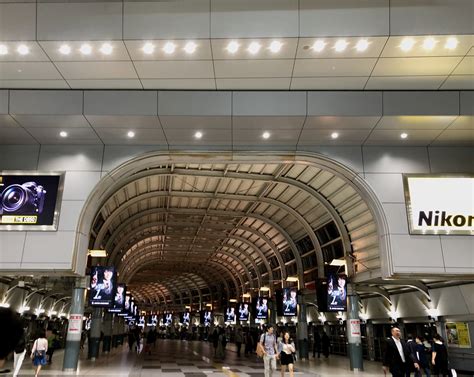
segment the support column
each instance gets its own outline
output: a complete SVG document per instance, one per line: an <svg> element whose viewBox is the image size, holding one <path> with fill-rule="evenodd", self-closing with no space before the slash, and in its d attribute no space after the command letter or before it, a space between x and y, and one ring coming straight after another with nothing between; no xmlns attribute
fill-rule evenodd
<svg viewBox="0 0 474 377"><path fill-rule="evenodd" d="M269 299L270 307L270 314L269 323L273 324L275 327L277 323L277 317L276 304L274 300L270 301Z"/></svg>
<svg viewBox="0 0 474 377"><path fill-rule="evenodd" d="M367 320L366 325L366 335L368 350L368 354L369 360L374 361L375 359L375 351L374 332L374 328L373 324L371 320Z"/></svg>
<svg viewBox="0 0 474 377"><path fill-rule="evenodd" d="M102 351L106 354L110 353L111 348L111 344L113 328L113 314L107 312L104 314L103 327L103 335L104 333L103 342L103 347Z"/></svg>
<svg viewBox="0 0 474 377"><path fill-rule="evenodd" d="M72 291L71 300L71 305L68 324L68 328L63 363L63 371L76 371L78 364L83 321L86 283L84 278L77 278L75 284L75 286Z"/></svg>
<svg viewBox="0 0 474 377"><path fill-rule="evenodd" d="M299 358L302 360L309 359L308 335L307 312L307 308L304 295L298 295L298 303L299 301L298 310L297 337L298 341Z"/></svg>
<svg viewBox="0 0 474 377"><path fill-rule="evenodd" d="M359 314L359 299L352 285L348 285L348 308L346 325L347 325L348 348L350 360L350 369L353 371L363 371L363 356L361 338L361 334Z"/></svg>
<svg viewBox="0 0 474 377"><path fill-rule="evenodd" d="M94 361L98 358L99 354L100 337L101 333L102 312L102 308L94 308L92 315L90 334L89 342L88 357L90 360Z"/></svg>

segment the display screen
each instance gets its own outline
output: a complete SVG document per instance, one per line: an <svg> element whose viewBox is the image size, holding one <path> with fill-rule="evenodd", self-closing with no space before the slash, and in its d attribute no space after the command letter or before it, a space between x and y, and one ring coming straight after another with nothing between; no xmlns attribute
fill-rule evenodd
<svg viewBox="0 0 474 377"><path fill-rule="evenodd" d="M297 314L297 289L295 288L284 288L283 290L282 301L283 315L286 316L296 316Z"/></svg>
<svg viewBox="0 0 474 377"><path fill-rule="evenodd" d="M148 319L147 326L155 327L158 326L158 316L156 315L151 315L147 317L149 318Z"/></svg>
<svg viewBox="0 0 474 377"><path fill-rule="evenodd" d="M146 316L140 316L138 320L138 326L141 327L145 327L146 322L145 317Z"/></svg>
<svg viewBox="0 0 474 377"><path fill-rule="evenodd" d="M120 313L124 311L125 310L126 294L126 288L125 284L117 284L117 287L116 292L114 297L113 306L107 310L110 313Z"/></svg>
<svg viewBox="0 0 474 377"><path fill-rule="evenodd" d="M234 323L236 320L235 306L230 306L228 307L227 307L225 315L225 322L228 323Z"/></svg>
<svg viewBox="0 0 474 377"><path fill-rule="evenodd" d="M191 320L189 312L184 312L180 314L180 323L184 325L189 325Z"/></svg>
<svg viewBox="0 0 474 377"><path fill-rule="evenodd" d="M0 230L20 230L26 228L33 230L57 230L62 192L63 178L63 174L57 173L56 174L34 175L28 175L0 174Z"/></svg>
<svg viewBox="0 0 474 377"><path fill-rule="evenodd" d="M171 326L173 322L173 317L172 313L168 313L164 315L163 320L163 324L166 326Z"/></svg>
<svg viewBox="0 0 474 377"><path fill-rule="evenodd" d="M114 267L93 266L95 267L91 267L90 292L90 304L93 306L110 307L113 305L116 292L117 288L116 283L116 271Z"/></svg>
<svg viewBox="0 0 474 377"><path fill-rule="evenodd" d="M327 311L347 311L347 277L344 275L329 274L327 281Z"/></svg>
<svg viewBox="0 0 474 377"><path fill-rule="evenodd" d="M208 327L211 325L212 321L212 312L210 311L201 311L201 322L204 326Z"/></svg>
<svg viewBox="0 0 474 377"><path fill-rule="evenodd" d="M259 319L267 319L268 317L268 298L264 297L258 297L255 307L256 318Z"/></svg>
<svg viewBox="0 0 474 377"><path fill-rule="evenodd" d="M239 312L239 320L242 321L248 321L249 319L249 304L247 303L240 303L239 306L238 310Z"/></svg>

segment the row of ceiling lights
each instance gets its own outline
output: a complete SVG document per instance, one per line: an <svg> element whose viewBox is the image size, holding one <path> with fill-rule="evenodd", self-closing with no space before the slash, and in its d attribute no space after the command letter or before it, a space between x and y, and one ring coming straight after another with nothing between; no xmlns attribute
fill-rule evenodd
<svg viewBox="0 0 474 377"><path fill-rule="evenodd" d="M400 42L400 49L406 52L410 51L416 44L415 38L407 37ZM337 52L344 52L350 44L346 39L338 39L333 45L333 49ZM251 41L246 48L247 52L253 55L257 54L262 49L262 45L256 41ZM431 50L437 45L439 41L433 37L426 37L423 42L422 45L425 50ZM317 39L310 48L317 52L322 52L326 47L328 43L323 39ZM361 52L365 51L369 47L370 43L367 39L359 39L354 47L356 51ZM168 41L162 47L163 52L168 55L172 55L178 47L174 42ZM278 40L273 40L268 45L267 49L273 53L278 53L284 44ZM227 45L225 49L231 54L237 53L241 45L238 41L232 40ZM456 37L448 37L445 41L444 48L451 50L456 48L459 42ZM182 49L188 54L193 54L196 50L198 46L194 41L187 41ZM98 50L105 55L110 55L113 51L112 43L104 42ZM147 42L142 46L142 50L145 54L150 55L154 53L156 47L152 42ZM79 52L84 55L90 55L94 48L88 43L84 43L79 47ZM16 50L19 55L29 55L30 49L26 44L20 44ZM67 44L62 44L58 50L62 55L70 55L73 49ZM9 51L6 45L0 44L0 55L7 55Z"/></svg>

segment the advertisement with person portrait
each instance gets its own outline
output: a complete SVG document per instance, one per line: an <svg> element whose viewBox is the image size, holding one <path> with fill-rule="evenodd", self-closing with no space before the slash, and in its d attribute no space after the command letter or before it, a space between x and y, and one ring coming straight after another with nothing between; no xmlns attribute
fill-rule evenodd
<svg viewBox="0 0 474 377"><path fill-rule="evenodd" d="M296 316L297 314L297 303L298 305L297 296L297 289L295 288L284 288L283 291L282 301L283 311L283 316Z"/></svg>
<svg viewBox="0 0 474 377"><path fill-rule="evenodd" d="M239 314L239 321L248 321L249 319L249 303L245 303L243 302L241 303L240 303L238 308Z"/></svg>
<svg viewBox="0 0 474 377"><path fill-rule="evenodd" d="M229 306L226 308L225 317L225 323L229 323L228 324L237 322L236 321L236 316L235 307L233 306Z"/></svg>
<svg viewBox="0 0 474 377"><path fill-rule="evenodd" d="M154 314L156 315L149 315L148 318L147 326L150 327L154 327L158 326L158 315Z"/></svg>
<svg viewBox="0 0 474 377"><path fill-rule="evenodd" d="M268 319L268 298L266 297L258 297L256 303L255 308L256 318L259 319Z"/></svg>
<svg viewBox="0 0 474 377"><path fill-rule="evenodd" d="M166 313L163 317L163 324L166 326L171 326L173 323L173 314L171 313Z"/></svg>
<svg viewBox="0 0 474 377"><path fill-rule="evenodd" d="M0 172L0 230L29 230L56 231L58 226L63 187L64 177L64 173L29 173L25 172L5 173Z"/></svg>
<svg viewBox="0 0 474 377"><path fill-rule="evenodd" d="M207 327L211 326L212 320L212 311L206 310L208 311L201 311L200 319L202 324L206 327Z"/></svg>
<svg viewBox="0 0 474 377"><path fill-rule="evenodd" d="M347 311L347 276L343 275L329 274L327 281L327 311Z"/></svg>
<svg viewBox="0 0 474 377"><path fill-rule="evenodd" d="M190 312L186 311L181 313L180 314L180 324L188 326L190 323L191 319Z"/></svg>
<svg viewBox="0 0 474 377"><path fill-rule="evenodd" d="M114 297L113 306L107 310L110 313L121 313L125 310L126 294L126 288L125 284L117 284L117 287L116 292Z"/></svg>
<svg viewBox="0 0 474 377"><path fill-rule="evenodd" d="M117 288L116 283L116 271L114 267L95 266L91 268L90 291L90 302L91 306L108 307L112 307Z"/></svg>

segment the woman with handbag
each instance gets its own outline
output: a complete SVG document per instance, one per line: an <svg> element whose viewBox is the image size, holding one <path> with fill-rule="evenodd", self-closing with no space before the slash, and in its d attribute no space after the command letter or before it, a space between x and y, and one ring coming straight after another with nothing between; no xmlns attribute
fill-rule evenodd
<svg viewBox="0 0 474 377"><path fill-rule="evenodd" d="M281 348L280 354L281 366L281 377L285 376L286 369L288 365L288 368L290 377L294 377L294 359L293 355L296 351L295 346L293 342L290 338L289 332L284 332L282 339L281 344L279 348Z"/></svg>
<svg viewBox="0 0 474 377"><path fill-rule="evenodd" d="M48 348L48 341L46 338L45 330L41 330L38 337L35 341L32 348L31 356L33 363L36 368L35 377L38 377L42 367L47 364L46 355Z"/></svg>

